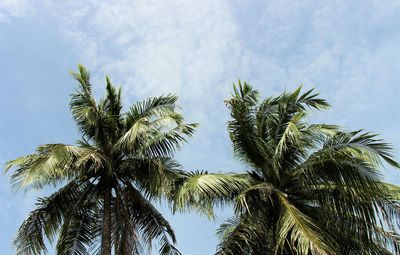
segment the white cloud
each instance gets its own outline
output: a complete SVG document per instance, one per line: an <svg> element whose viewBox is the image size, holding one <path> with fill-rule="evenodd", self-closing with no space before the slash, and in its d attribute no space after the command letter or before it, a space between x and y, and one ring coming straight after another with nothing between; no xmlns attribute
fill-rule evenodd
<svg viewBox="0 0 400 255"><path fill-rule="evenodd" d="M70 1L65 4L48 4L50 9L64 10L57 14L61 21L65 37L73 46L83 62L88 64L95 74L110 74L115 82L124 86L125 95L131 102L136 99L172 92L180 96L182 105L188 118L202 124L197 136L200 143L209 148L221 142L230 150L226 135L213 141L214 145L209 142L209 137L219 137L227 116L223 100L228 97L232 82L248 72L252 62L251 52L245 49L237 33L236 21L232 17L232 11L228 1L118 1L84 2Z"/></svg>
<svg viewBox="0 0 400 255"><path fill-rule="evenodd" d="M215 129L210 123L216 120L220 124L227 119L222 100L229 95L230 83L238 78L249 80L266 94L278 93L285 88L292 88L302 83L309 87L315 86L335 105L335 111L342 112L349 106L360 111L369 106L348 98L357 98L364 103L370 99L369 90L382 97L398 97L399 91L388 93L395 85L400 59L397 47L400 36L400 31L397 25L400 12L400 3L395 1L383 4L379 1L330 1L322 2L308 1L300 2L291 0L262 2L256 1L131 1L127 0L113 1L85 1L69 0L62 2L46 0L36 2L37 6L33 7L28 0L4 1L0 4L8 12L20 16L40 6L45 15L51 14L58 19L62 32L83 63L90 67L100 82L106 72L119 84L124 85L126 97L132 100L168 92L175 92L181 96L183 106L194 119L202 123L211 133Z"/></svg>
<svg viewBox="0 0 400 255"><path fill-rule="evenodd" d="M95 82L103 82L103 74L109 74L116 83L123 85L126 99L132 102L139 98L173 92L179 95L186 115L189 119L200 123L201 127L190 146L186 147L180 156L189 167L230 169L239 167L232 160L230 144L225 129L228 114L222 100L228 97L231 90L231 82L241 78L249 81L266 96L279 93L303 83L307 87L316 86L316 90L333 105L333 109L314 118L319 121L338 123L353 129L364 128L380 133L400 150L400 137L397 126L400 122L399 87L400 53L397 48L400 37L400 2L396 1L296 1L292 0L266 1L182 1L146 1L142 0L98 1L85 1L69 0L61 2L42 0L41 10L47 9L46 15L54 14L66 39L74 49L81 62L89 67L95 76ZM29 13L28 2L19 0L17 5L4 12L0 3L0 16L24 16L17 13Z"/></svg>
<svg viewBox="0 0 400 255"><path fill-rule="evenodd" d="M244 2L239 2L235 13L236 19L245 22L238 22L240 38L244 38L244 44L246 48L253 51L257 62L267 61L277 67L274 71L269 69L264 72L254 72L252 78L258 80L270 80L270 84L260 83L254 84L267 93L276 93L287 87L292 88L302 83L309 87L316 86L318 91L331 102L336 113L335 117L330 120L358 128L357 124L373 127L372 123L366 123L365 113L379 114L378 108L368 102L375 100L380 107L389 107L388 103L395 101L400 92L397 86L399 75L397 71L400 64L400 56L396 46L400 39L400 30L395 24L399 22L400 4L395 2L385 4L377 1L301 1L287 1L269 1L261 4L254 1L250 4ZM351 116L346 120L342 119L343 113L354 111L355 117ZM269 73L269 79L265 78L265 73ZM283 70L275 74L275 70ZM394 120L400 121L399 116Z"/></svg>
<svg viewBox="0 0 400 255"><path fill-rule="evenodd" d="M0 23L3 22L10 22L10 18L18 18L25 17L31 15L35 13L35 11L32 5L31 0L0 0Z"/></svg>
<svg viewBox="0 0 400 255"><path fill-rule="evenodd" d="M103 82L103 74L110 74L116 83L123 85L126 98L131 102L139 98L170 92L179 94L187 117L202 124L195 141L196 148L189 147L186 153L193 154L197 151L198 160L190 158L201 165L209 155L207 151L211 149L225 153L226 163L230 157L230 146L224 131L228 115L222 101L229 96L232 82L239 78L248 80L266 95L275 94L303 83L307 87L315 86L335 107L323 117L323 121L338 122L352 129L361 128L384 130L374 122L366 119L364 114L379 115L379 109L369 102L373 100L382 107L394 107L389 103L399 97L399 90L392 91L396 88L400 58L396 45L400 39L400 31L397 26L400 9L400 4L393 2L384 5L376 1L329 1L323 2L307 1L301 2L289 0L285 1L139 1L82 1L70 0L62 3L47 1L48 13L55 13L66 39L74 48L82 63L87 64L96 76L96 82ZM389 138L399 141L399 136L388 130Z"/></svg>

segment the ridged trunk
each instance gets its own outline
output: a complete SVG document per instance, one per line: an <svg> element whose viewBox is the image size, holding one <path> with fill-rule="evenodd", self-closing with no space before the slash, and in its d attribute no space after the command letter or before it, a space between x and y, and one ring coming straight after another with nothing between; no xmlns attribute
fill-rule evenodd
<svg viewBox="0 0 400 255"><path fill-rule="evenodd" d="M111 242L111 189L110 185L107 185L105 189L104 198L103 218L102 235L102 255L111 255L111 251L112 247Z"/></svg>

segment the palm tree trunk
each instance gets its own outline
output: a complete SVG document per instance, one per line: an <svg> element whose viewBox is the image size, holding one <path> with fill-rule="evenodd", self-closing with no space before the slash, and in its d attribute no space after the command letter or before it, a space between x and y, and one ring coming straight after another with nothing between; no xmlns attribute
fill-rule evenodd
<svg viewBox="0 0 400 255"><path fill-rule="evenodd" d="M102 255L111 255L111 203L111 189L110 185L106 185L104 196L103 220L102 233Z"/></svg>

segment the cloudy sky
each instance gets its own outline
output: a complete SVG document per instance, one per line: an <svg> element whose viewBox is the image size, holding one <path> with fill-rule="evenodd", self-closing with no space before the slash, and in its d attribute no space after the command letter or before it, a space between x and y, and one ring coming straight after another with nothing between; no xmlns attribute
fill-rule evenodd
<svg viewBox="0 0 400 255"><path fill-rule="evenodd" d="M0 163L34 151L38 144L57 142L72 143L79 138L68 110L69 94L73 92L75 84L68 73L80 62L92 71L96 95L101 98L104 88L104 76L109 74L114 82L122 86L126 105L144 98L170 92L178 93L184 114L189 121L201 123L194 138L176 156L187 170L206 169L217 171L241 171L245 168L234 159L226 130L226 122L230 118L223 102L231 93L232 83L240 79L248 81L265 96L275 95L303 84L305 88L314 88L333 105L330 110L312 115L310 121L340 124L347 130L364 129L378 133L396 148L395 156L400 161L400 0L322 1L250 1L241 0L163 1L128 0L98 1L0 0ZM171 215L165 207L161 209L177 231L178 247L186 255L213 254L218 242L215 231L219 223L230 214L229 210L220 211L214 223L198 215ZM13 254L11 242L19 225L34 206L35 198L42 192L12 193L8 180L9 175L1 175L0 180L0 250L5 254ZM400 172L388 168L383 171L388 182L400 184Z"/></svg>

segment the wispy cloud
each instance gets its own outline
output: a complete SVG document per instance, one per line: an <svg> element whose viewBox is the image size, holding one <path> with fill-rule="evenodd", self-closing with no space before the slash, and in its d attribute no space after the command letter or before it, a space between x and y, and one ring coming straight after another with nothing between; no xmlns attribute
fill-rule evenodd
<svg viewBox="0 0 400 255"><path fill-rule="evenodd" d="M10 22L10 19L14 18L18 18L25 17L31 15L35 13L35 10L31 2L31 0L1 0L0 3L0 23L3 22Z"/></svg>
<svg viewBox="0 0 400 255"><path fill-rule="evenodd" d="M381 132L394 142L399 143L400 137L394 133L396 123L400 122L400 116L391 114L394 119L388 120L390 128L380 127L373 119L386 113L400 110L400 106L395 103L400 94L398 85L400 62L400 54L396 46L400 40L400 30L395 24L399 23L400 7L398 2L384 3L377 1L301 1L271 1L261 4L254 0L252 5L240 3L235 7L236 19L245 22L238 22L240 38L245 38L245 46L254 53L256 61L267 61L277 68L261 72L263 65L254 71L250 79L256 80L255 84L267 93L280 91L284 88L292 88L302 83L309 87L315 86L333 105L333 110L327 114L327 120L345 125L350 128L358 128L363 127Z"/></svg>
<svg viewBox="0 0 400 255"><path fill-rule="evenodd" d="M350 129L364 128L380 133L400 150L400 137L397 126L400 121L399 87L400 53L398 46L400 39L400 1L361 1L340 0L326 1L295 1L291 0L261 1L254 0L218 1L144 1L140 0L88 1L69 0L63 1L38 0L34 2L18 0L0 3L0 20L30 15L40 6L41 15L50 20L55 20L66 41L74 50L80 61L93 71L96 85L103 81L103 76L108 73L116 83L123 85L127 102L132 102L140 98L171 92L178 93L186 116L193 121L200 122L201 126L193 141L179 156L188 167L232 170L240 166L232 160L231 149L225 128L229 115L222 101L228 97L231 90L231 83L239 78L249 81L266 96L277 94L303 84L308 88L314 87L333 105L333 109L315 117L315 121L339 123ZM390 174L393 182L400 182L398 175ZM96 91L104 91L97 85Z"/></svg>
<svg viewBox="0 0 400 255"><path fill-rule="evenodd" d="M231 82L247 72L252 53L245 48L237 30L237 25L232 14L232 8L227 1L203 1L199 2L181 1L105 1L94 4L82 4L70 1L67 8L57 5L50 5L51 9L66 10L60 14L64 35L82 57L82 62L90 65L95 73L109 73L118 84L123 84L127 98L131 101L135 99L172 92L178 94L189 119L203 124L197 135L201 145L210 146L211 141L210 137L215 137L213 146L226 145L225 149L229 146L227 141L223 141L220 134L227 117L223 100L229 96Z"/></svg>
<svg viewBox="0 0 400 255"><path fill-rule="evenodd" d="M212 147L228 157L230 152L226 134L220 135L228 116L222 100L229 96L232 81L241 78L249 81L266 95L279 93L285 89L291 89L303 83L306 87L315 87L334 105L334 110L322 117L324 121L337 122L350 128L361 128L357 124L381 132L395 143L400 143L400 138L397 133L374 122L366 120L365 115L374 116L382 115L381 109L400 109L395 103L400 93L396 83L399 79L400 53L397 49L400 38L400 29L397 25L400 17L400 4L395 1L383 4L378 1L282 1L126 1L84 1L70 0L62 2L42 0L40 10L58 21L60 30L69 44L74 48L81 61L93 70L97 83L102 82L104 74L110 74L116 83L124 85L126 99L131 102L139 98L171 92L178 93L188 118L203 124L197 135L196 149L189 148L187 153L192 154L197 150L208 151ZM395 117L395 121L384 124L394 128L395 123L400 121L400 117ZM200 154L198 163L205 162Z"/></svg>

